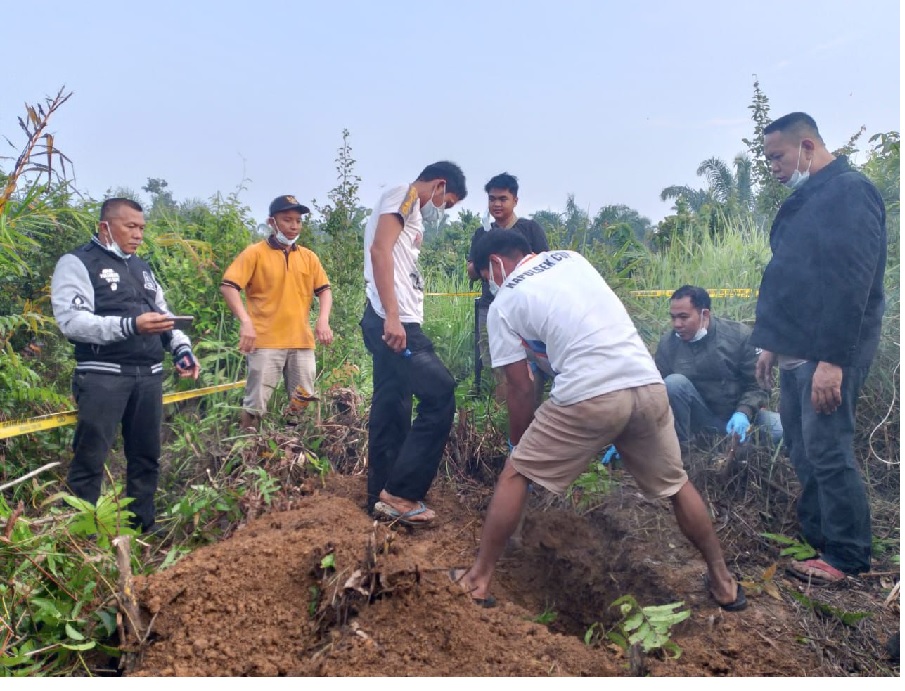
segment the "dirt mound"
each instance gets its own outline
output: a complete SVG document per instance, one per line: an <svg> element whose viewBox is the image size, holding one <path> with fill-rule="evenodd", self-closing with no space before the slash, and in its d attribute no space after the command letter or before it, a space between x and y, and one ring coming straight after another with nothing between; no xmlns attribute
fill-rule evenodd
<svg viewBox="0 0 905 691"><path fill-rule="evenodd" d="M442 520L436 527L411 531L375 524L364 511L364 477L331 475L321 489L303 498L296 509L263 515L221 542L195 551L167 570L138 580L138 595L152 618L151 636L133 676L619 676L633 674L661 676L794 676L827 674L827 659L852 667L847 673L878 674L846 651L852 636L874 638L898 628L898 613L885 606L878 578L837 593L807 591L807 598L845 598L844 609L870 608L872 614L853 627L811 615L790 594L806 592L806 585L775 575L774 588L749 588L750 607L740 614L724 614L709 597L703 583L704 565L675 527L668 504L643 500L626 477L598 507L583 515L567 507L556 508L544 497L534 495L521 546L513 545L500 566L493 590L500 604L490 609L478 607L448 577L448 568L469 564L479 541L483 505L456 495L454 487L438 482L428 498ZM612 601L628 593L644 606L684 601L692 615L673 629L673 639L684 651L677 660L654 654L630 658L613 644L586 645L585 634L596 623L605 631L619 622ZM754 554L730 554L726 554L743 576L767 582Z"/></svg>

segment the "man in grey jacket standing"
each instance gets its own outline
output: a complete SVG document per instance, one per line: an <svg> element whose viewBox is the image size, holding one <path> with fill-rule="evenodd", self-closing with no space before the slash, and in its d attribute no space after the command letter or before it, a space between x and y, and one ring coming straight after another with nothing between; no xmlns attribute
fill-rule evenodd
<svg viewBox="0 0 905 691"><path fill-rule="evenodd" d="M162 408L162 360L166 349L172 354L179 376L197 379L200 369L189 340L175 325L162 291L147 263L134 254L143 239L145 223L142 207L128 198L109 198L103 203L96 235L87 243L60 257L51 280L51 296L54 315L61 332L74 344L76 365L71 388L79 411L73 443L74 454L68 474L67 482L74 495L95 505L100 495L105 460L121 423L127 464L126 495L134 500L127 508L135 515L131 525L145 534L155 526L154 496L158 483Z"/></svg>

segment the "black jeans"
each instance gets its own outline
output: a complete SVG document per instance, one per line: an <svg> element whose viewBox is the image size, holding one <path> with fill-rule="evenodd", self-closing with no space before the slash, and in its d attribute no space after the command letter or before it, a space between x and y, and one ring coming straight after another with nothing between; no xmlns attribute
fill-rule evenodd
<svg viewBox="0 0 905 691"><path fill-rule="evenodd" d="M73 494L96 505L101 491L105 461L121 422L127 464L126 475L126 495L134 499L127 509L136 515L133 526L144 531L149 530L155 523L154 495L158 485L162 407L162 373L143 376L129 376L77 371L73 378L72 389L78 408L78 418L73 443L74 456L68 474L67 482Z"/></svg>
<svg viewBox="0 0 905 691"><path fill-rule="evenodd" d="M807 362L793 370L781 370L780 377L781 392L780 411L785 443L801 487L797 510L802 534L809 544L818 549L826 562L846 573L855 574L869 571L871 554L871 514L865 486L854 457L853 446L856 401L868 371L866 367L844 368L841 388L842 404L830 415L816 413L811 402L811 383L817 363Z"/></svg>
<svg viewBox="0 0 905 691"><path fill-rule="evenodd" d="M451 429L455 408L453 377L434 352L433 345L418 324L404 324L410 357L395 353L383 343L384 321L368 303L360 323L365 345L372 356L373 370L373 391L368 426L368 487L367 508L371 512L382 490L399 497L413 501L423 500L436 474ZM412 422L412 395L418 398L417 415Z"/></svg>

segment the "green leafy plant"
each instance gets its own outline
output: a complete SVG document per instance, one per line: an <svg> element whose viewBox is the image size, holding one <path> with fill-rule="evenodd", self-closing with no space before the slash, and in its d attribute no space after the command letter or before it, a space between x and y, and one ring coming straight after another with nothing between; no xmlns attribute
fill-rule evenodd
<svg viewBox="0 0 905 691"><path fill-rule="evenodd" d="M761 536L785 546L780 552L780 556L789 556L797 561L809 559L817 556L817 551L807 543L799 541L781 534L767 533L761 533Z"/></svg>
<svg viewBox="0 0 905 691"><path fill-rule="evenodd" d="M612 491L614 481L610 470L596 459L590 464L588 470L580 475L573 483L569 489L569 494L573 503L579 511L586 512L598 505L602 499Z"/></svg>
<svg viewBox="0 0 905 691"><path fill-rule="evenodd" d="M116 499L121 488L115 485L112 490L102 495L95 506L73 497L62 496L63 502L76 510L71 514L62 512L57 505L48 509L47 520L38 525L21 517L21 507L13 512L0 496L0 516L7 524L2 550L3 577L0 584L0 676L42 676L69 675L87 668L84 652L99 650L118 656L118 651L108 643L116 630L116 609L110 603L114 602L116 590L116 568L109 540L114 535L132 535L136 532L126 526L131 513L123 509L126 502Z"/></svg>
<svg viewBox="0 0 905 691"><path fill-rule="evenodd" d="M545 610L533 618L533 622L547 626L555 622L558 617L558 613L548 607Z"/></svg>
<svg viewBox="0 0 905 691"><path fill-rule="evenodd" d="M863 619L873 616L873 612L861 611L848 611L814 600L799 592L791 591L792 597L807 608L822 616L836 619L846 626L853 626Z"/></svg>
<svg viewBox="0 0 905 691"><path fill-rule="evenodd" d="M321 591L319 587L315 585L309 586L309 594L308 611L309 617L313 618L316 614L320 601Z"/></svg>
<svg viewBox="0 0 905 691"><path fill-rule="evenodd" d="M639 645L645 654L660 649L673 659L680 657L682 650L671 638L671 631L674 626L690 616L690 610L681 608L685 606L683 601L662 605L642 607L630 594L613 601L612 606L620 610L622 618L614 628L607 633L607 638L627 652L633 645ZM586 640L591 632L586 633Z"/></svg>
<svg viewBox="0 0 905 691"><path fill-rule="evenodd" d="M891 562L899 564L899 540L891 538L881 538L873 535L872 540L872 553L873 557L882 559L888 557Z"/></svg>
<svg viewBox="0 0 905 691"><path fill-rule="evenodd" d="M322 484L326 482L326 477L333 469L329 459L309 452L306 453L306 457L311 466L318 474L321 480Z"/></svg>
<svg viewBox="0 0 905 691"><path fill-rule="evenodd" d="M266 505L270 506L273 496L280 491L281 487L279 480L270 475L264 468L258 467L252 467L245 470L245 475L252 477L254 481L253 488L262 498Z"/></svg>
<svg viewBox="0 0 905 691"><path fill-rule="evenodd" d="M235 490L222 490L210 485L194 484L189 487L184 496L177 501L167 512L167 516L177 519L177 525L183 528L187 534L191 535L215 520L223 514L236 519L241 513L239 505L239 492Z"/></svg>

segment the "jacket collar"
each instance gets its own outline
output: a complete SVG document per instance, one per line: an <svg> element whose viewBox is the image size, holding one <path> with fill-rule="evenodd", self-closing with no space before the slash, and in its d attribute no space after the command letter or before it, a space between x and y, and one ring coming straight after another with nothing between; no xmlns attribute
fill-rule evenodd
<svg viewBox="0 0 905 691"><path fill-rule="evenodd" d="M809 179L800 189L793 193L790 197L795 196L804 197L809 196L812 192L821 187L827 182L838 175L853 170L846 155L838 155L836 158L817 172L812 174Z"/></svg>

